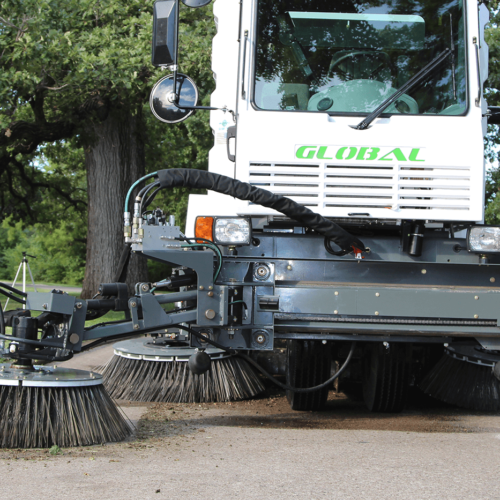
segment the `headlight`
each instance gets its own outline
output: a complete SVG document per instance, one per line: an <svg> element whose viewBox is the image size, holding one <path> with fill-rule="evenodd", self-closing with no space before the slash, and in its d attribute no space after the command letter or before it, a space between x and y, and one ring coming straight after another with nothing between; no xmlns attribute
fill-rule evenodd
<svg viewBox="0 0 500 500"><path fill-rule="evenodd" d="M227 246L232 245L249 245L251 240L251 224L249 218L231 217L197 217L195 229L195 237L208 239L218 244Z"/></svg>
<svg viewBox="0 0 500 500"><path fill-rule="evenodd" d="M490 226L474 226L469 228L467 236L468 247L468 251L473 252L487 253L496 252L500 252L500 227Z"/></svg>

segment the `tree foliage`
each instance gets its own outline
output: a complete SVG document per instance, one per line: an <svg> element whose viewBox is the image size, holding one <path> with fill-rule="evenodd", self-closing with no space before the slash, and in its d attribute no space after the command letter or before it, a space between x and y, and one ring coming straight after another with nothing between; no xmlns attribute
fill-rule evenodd
<svg viewBox="0 0 500 500"><path fill-rule="evenodd" d="M79 230L70 233L83 243L86 236L86 204L97 201L87 200L84 153L96 142L88 125L104 122L111 113L141 117L148 171L170 167L206 168L208 150L212 142L207 113L199 113L187 122L171 126L155 121L147 108L150 87L164 74L150 64L153 0L22 0L4 0L0 6L0 160L0 220L8 218L10 225L23 221L23 231L30 235L29 225L43 221L54 230L71 221ZM210 45L215 29L210 6L203 9L181 8L180 44L181 70L194 78L206 103L213 88L213 79L210 67ZM175 191L163 195L159 202L166 203L181 220L187 203L185 192ZM62 260L67 249L62 244L58 251ZM116 206L118 214L123 207Z"/></svg>

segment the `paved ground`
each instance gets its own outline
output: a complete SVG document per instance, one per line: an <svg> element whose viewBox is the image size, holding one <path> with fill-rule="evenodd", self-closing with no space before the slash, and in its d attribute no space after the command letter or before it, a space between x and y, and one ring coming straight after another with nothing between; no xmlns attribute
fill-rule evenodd
<svg viewBox="0 0 500 500"><path fill-rule="evenodd" d="M356 396L332 393L325 413L291 412L283 395L271 389L266 395L253 401L199 405L153 404L140 405L122 402L123 409L135 419L142 415L135 437L126 442L93 447L62 450L61 454L52 457L46 450L0 450L0 490L2 499L116 499L283 499L296 498L331 499L500 499L500 416L467 412L432 402L415 393L409 409L398 416L370 415ZM109 347L70 362L83 368L103 363L111 353Z"/></svg>

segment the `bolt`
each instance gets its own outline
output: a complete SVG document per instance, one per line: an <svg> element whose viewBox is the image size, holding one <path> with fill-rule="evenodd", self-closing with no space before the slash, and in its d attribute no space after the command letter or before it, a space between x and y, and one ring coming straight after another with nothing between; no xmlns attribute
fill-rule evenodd
<svg viewBox="0 0 500 500"><path fill-rule="evenodd" d="M476 313L474 316L475 319L478 319L479 317L478 313L477 315Z"/></svg>
<svg viewBox="0 0 500 500"><path fill-rule="evenodd" d="M334 310L334 314L338 314L338 310Z"/></svg>
<svg viewBox="0 0 500 500"><path fill-rule="evenodd" d="M131 307L136 307L136 305L137 305L135 301L134 301L130 303Z"/></svg>
<svg viewBox="0 0 500 500"><path fill-rule="evenodd" d="M377 297L381 296L379 295L381 294L377 292L375 295Z"/></svg>
<svg viewBox="0 0 500 500"><path fill-rule="evenodd" d="M292 266L291 265L287 265L287 270L290 270L288 271L292 270Z"/></svg>
<svg viewBox="0 0 500 500"><path fill-rule="evenodd" d="M476 299L474 300L479 300L479 297L477 296L473 297Z"/></svg>
<svg viewBox="0 0 500 500"><path fill-rule="evenodd" d="M375 311L375 315L378 316L379 314L379 312L377 311Z"/></svg>
<svg viewBox="0 0 500 500"><path fill-rule="evenodd" d="M328 343L326 342L328 341L324 340L323 339L322 344L326 345Z"/></svg>
<svg viewBox="0 0 500 500"><path fill-rule="evenodd" d="M69 339L70 343L75 344L79 342L79 335L75 333L74 333L70 335Z"/></svg>
<svg viewBox="0 0 500 500"><path fill-rule="evenodd" d="M421 272L422 274L426 274L427 273L426 269L422 269Z"/></svg>
<svg viewBox="0 0 500 500"><path fill-rule="evenodd" d="M147 284L143 284L141 287L141 290L146 292L147 291L149 290L149 286Z"/></svg>
<svg viewBox="0 0 500 500"><path fill-rule="evenodd" d="M134 330L138 330L139 329L139 325L138 324L134 324Z"/></svg>
<svg viewBox="0 0 500 500"><path fill-rule="evenodd" d="M199 286L199 290L204 290L204 286Z"/></svg>
<svg viewBox="0 0 500 500"><path fill-rule="evenodd" d="M257 274L260 276L265 276L266 274L266 269L263 267L259 267L257 270Z"/></svg>
<svg viewBox="0 0 500 500"><path fill-rule="evenodd" d="M257 343L262 344L264 343L266 339L264 335L260 334L256 336L255 339Z"/></svg>
<svg viewBox="0 0 500 500"><path fill-rule="evenodd" d="M444 343L444 347L448 347L450 345L448 343Z"/></svg>
<svg viewBox="0 0 500 500"><path fill-rule="evenodd" d="M216 314L214 310L212 309L207 309L205 312L205 317L210 320L212 320L214 319Z"/></svg>
<svg viewBox="0 0 500 500"><path fill-rule="evenodd" d="M337 292L336 290L334 293L335 296L338 296L339 294L338 290Z"/></svg>
<svg viewBox="0 0 500 500"><path fill-rule="evenodd" d="M81 302L80 302L76 303L76 305L77 309L81 309L83 305Z"/></svg>
<svg viewBox="0 0 500 500"><path fill-rule="evenodd" d="M210 297L213 297L214 295L213 291L211 291L206 294Z"/></svg>
<svg viewBox="0 0 500 500"><path fill-rule="evenodd" d="M213 290L213 286L211 284L208 288L209 290Z"/></svg>
<svg viewBox="0 0 500 500"><path fill-rule="evenodd" d="M43 310L44 309L47 309L48 307L48 303L47 305L46 303L42 305Z"/></svg>
<svg viewBox="0 0 500 500"><path fill-rule="evenodd" d="M491 279L490 277L490 282L494 283L495 282L495 278L493 276Z"/></svg>

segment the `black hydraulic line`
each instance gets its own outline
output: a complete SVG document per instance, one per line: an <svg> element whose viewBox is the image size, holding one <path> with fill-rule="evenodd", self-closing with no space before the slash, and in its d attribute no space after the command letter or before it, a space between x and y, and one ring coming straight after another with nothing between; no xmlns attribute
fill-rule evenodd
<svg viewBox="0 0 500 500"><path fill-rule="evenodd" d="M348 356L338 371L330 378L321 384L313 387L305 388L295 388L277 380L249 356L240 352L226 347L206 337L192 329L184 325L176 325L176 327L187 331L198 339L208 343L230 354L236 355L244 359L260 371L264 376L283 389L298 393L307 393L319 390L327 386L340 376L348 365L354 353L356 345L356 342L352 342Z"/></svg>
<svg viewBox="0 0 500 500"><path fill-rule="evenodd" d="M0 334L1 336L5 336L5 320L1 303L0 304Z"/></svg>
<svg viewBox="0 0 500 500"><path fill-rule="evenodd" d="M264 375L274 383L285 390L289 390L296 393L307 393L316 391L321 389L329 385L341 375L348 365L354 353L356 344L357 343L353 342L348 355L342 366L339 369L331 378L321 384L313 387L307 388L296 388L292 387L287 384L282 383L277 380L250 357L246 354L238 353L238 355L254 366L257 369Z"/></svg>
<svg viewBox="0 0 500 500"><path fill-rule="evenodd" d="M6 335L2 333L0 336L0 340L6 340L15 342L24 343L30 345L55 348L64 348L64 345L61 343L54 343L49 341L47 338L46 341L40 340L31 340L17 337L10 335Z"/></svg>
<svg viewBox="0 0 500 500"><path fill-rule="evenodd" d="M70 351L66 356L58 356L46 354L42 353L45 349L41 351L27 352L23 352L22 355L10 354L9 357L13 359L18 359L27 358L27 359L44 361L53 362L62 362L67 361L73 358L74 354Z"/></svg>
<svg viewBox="0 0 500 500"><path fill-rule="evenodd" d="M120 334L112 336L100 338L90 343L83 346L82 347L81 351L84 352L90 349L99 345L103 344L117 340L125 340L129 338L136 338L138 333L128 333L126 334Z"/></svg>
<svg viewBox="0 0 500 500"><path fill-rule="evenodd" d="M143 208L142 208L144 211L148 209L147 208L154 200L154 199L158 193L161 189L160 187L157 187L154 192L150 195L149 196L143 204Z"/></svg>
<svg viewBox="0 0 500 500"><path fill-rule="evenodd" d="M229 177L205 171L192 169L168 169L157 171L160 187L185 187L207 189L261 205L275 210L314 230L333 241L345 251L352 251L353 246L362 251L366 248L361 240L351 234L338 225L288 198L274 194L268 191L237 180Z"/></svg>
<svg viewBox="0 0 500 500"><path fill-rule="evenodd" d="M0 294L1 294L7 297L12 300L22 304L26 304L26 301L17 297L11 293L1 289L0 287Z"/></svg>
<svg viewBox="0 0 500 500"><path fill-rule="evenodd" d="M146 206L144 202L143 203L144 199L152 189L159 186L159 182L157 181L148 185L144 188L143 188L137 198L141 197L140 198L139 216L142 217L143 212L146 210Z"/></svg>
<svg viewBox="0 0 500 500"><path fill-rule="evenodd" d="M13 287L2 282L0 282L0 287L6 288L8 290L17 294L18 295L25 297L27 297L28 294L17 289Z"/></svg>

